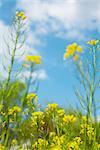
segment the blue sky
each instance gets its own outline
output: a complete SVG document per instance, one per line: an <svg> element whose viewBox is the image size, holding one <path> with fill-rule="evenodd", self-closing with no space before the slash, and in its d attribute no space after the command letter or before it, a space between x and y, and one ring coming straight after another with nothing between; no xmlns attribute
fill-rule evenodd
<svg viewBox="0 0 100 150"><path fill-rule="evenodd" d="M41 0L0 0L0 28L1 36L0 34L1 47L2 45L2 35L6 34L7 27L9 27L11 23L11 18L14 14L16 10L23 10L27 16L29 27L28 39L25 45L28 53L37 54L41 54L43 61L40 72L41 73L40 78L40 85L38 93L39 95L39 100L41 104L51 102L56 102L62 105L67 106L70 104L74 106L78 103L74 94L73 86L77 85L77 81L76 81L73 67L71 63L68 64L63 61L63 56L65 49L68 44L73 42L77 42L81 45L86 49L84 45L85 42L91 39L99 38L100 34L100 1L98 0ZM0 53L2 53L3 49L2 51Z"/></svg>

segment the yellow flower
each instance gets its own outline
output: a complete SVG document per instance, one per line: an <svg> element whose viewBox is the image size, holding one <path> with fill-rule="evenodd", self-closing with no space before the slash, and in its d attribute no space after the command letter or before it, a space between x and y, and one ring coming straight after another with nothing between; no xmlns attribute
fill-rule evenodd
<svg viewBox="0 0 100 150"><path fill-rule="evenodd" d="M82 51L82 47L80 46L78 46L76 50L77 52L81 53Z"/></svg>
<svg viewBox="0 0 100 150"><path fill-rule="evenodd" d="M67 49L68 54L70 55L74 55L75 51L74 47L71 46L71 47Z"/></svg>
<svg viewBox="0 0 100 150"><path fill-rule="evenodd" d="M45 147L45 150L48 145L48 141L44 139L40 138L33 144L32 148L33 146L34 150L36 149L43 150Z"/></svg>
<svg viewBox="0 0 100 150"><path fill-rule="evenodd" d="M58 117L59 116L63 116L65 112L64 109L61 109L57 110Z"/></svg>
<svg viewBox="0 0 100 150"><path fill-rule="evenodd" d="M64 115L63 119L64 123L72 123L76 122L76 117L73 115Z"/></svg>
<svg viewBox="0 0 100 150"><path fill-rule="evenodd" d="M35 98L37 97L36 93L30 93L27 95L27 99L30 101Z"/></svg>
<svg viewBox="0 0 100 150"><path fill-rule="evenodd" d="M12 140L12 145L17 145L17 140L15 139Z"/></svg>
<svg viewBox="0 0 100 150"><path fill-rule="evenodd" d="M82 116L82 120L83 122L87 122L87 117L86 116Z"/></svg>
<svg viewBox="0 0 100 150"><path fill-rule="evenodd" d="M37 55L27 55L25 59L25 60L36 64L40 64L41 62L41 56Z"/></svg>
<svg viewBox="0 0 100 150"><path fill-rule="evenodd" d="M31 127L32 126L33 127L38 125L38 122L40 126L44 125L45 124L44 119L44 113L41 111L37 111L39 112L33 112L32 115L31 119L32 123Z"/></svg>
<svg viewBox="0 0 100 150"><path fill-rule="evenodd" d="M48 108L54 110L54 109L58 108L58 104L54 103L52 104L48 104Z"/></svg>
<svg viewBox="0 0 100 150"><path fill-rule="evenodd" d="M25 12L22 12L16 11L16 18L17 16L19 20L20 19L25 20L27 18L24 13Z"/></svg>
<svg viewBox="0 0 100 150"><path fill-rule="evenodd" d="M78 61L79 56L77 54L73 57L74 61Z"/></svg>
<svg viewBox="0 0 100 150"><path fill-rule="evenodd" d="M54 132L50 132L49 134L49 138L51 138L55 137L56 133Z"/></svg>
<svg viewBox="0 0 100 150"><path fill-rule="evenodd" d="M74 61L77 61L79 56L78 55L77 53L81 53L82 51L82 47L76 43L71 43L73 44L68 45L66 49L66 51L64 55L64 60L70 57L71 55L73 57Z"/></svg>
<svg viewBox="0 0 100 150"><path fill-rule="evenodd" d="M65 52L64 56L64 60L70 57L70 54L67 52Z"/></svg>
<svg viewBox="0 0 100 150"><path fill-rule="evenodd" d="M93 46L94 46L100 41L98 40L91 40L86 43Z"/></svg>
<svg viewBox="0 0 100 150"><path fill-rule="evenodd" d="M15 113L20 113L21 112L21 108L19 106L15 106L11 108L9 108L8 113L10 115L14 114Z"/></svg>

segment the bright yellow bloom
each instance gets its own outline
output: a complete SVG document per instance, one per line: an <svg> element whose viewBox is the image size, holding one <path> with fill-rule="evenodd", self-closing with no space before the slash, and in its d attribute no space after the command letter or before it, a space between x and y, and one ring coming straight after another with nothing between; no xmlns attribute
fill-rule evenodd
<svg viewBox="0 0 100 150"><path fill-rule="evenodd" d="M40 126L44 125L45 121L44 123L44 113L41 111L37 111L39 112L33 112L32 115L31 119L32 123L31 127L32 125L32 127L37 126L38 126L38 122Z"/></svg>
<svg viewBox="0 0 100 150"><path fill-rule="evenodd" d="M80 46L78 46L76 50L77 52L81 53L82 51L82 47Z"/></svg>
<svg viewBox="0 0 100 150"><path fill-rule="evenodd" d="M72 123L76 122L76 117L73 115L64 115L63 119L64 123Z"/></svg>
<svg viewBox="0 0 100 150"><path fill-rule="evenodd" d="M35 98L37 97L36 93L30 93L27 95L27 99L30 101Z"/></svg>
<svg viewBox="0 0 100 150"><path fill-rule="evenodd" d="M93 139L94 135L94 128L89 125L85 123L86 124L83 124L81 125L81 129L80 133L82 134L86 133L84 132L86 131L88 137L91 138L92 137Z"/></svg>
<svg viewBox="0 0 100 150"><path fill-rule="evenodd" d="M86 116L82 116L82 120L83 122L87 122L87 117Z"/></svg>
<svg viewBox="0 0 100 150"><path fill-rule="evenodd" d="M16 11L16 17L21 18L19 19L25 20L27 18L24 13L25 12L22 12Z"/></svg>
<svg viewBox="0 0 100 150"><path fill-rule="evenodd" d="M78 59L78 53L81 53L82 51L82 47L76 43L73 43L69 45L68 46L66 49L66 51L64 55L64 60L70 57L71 55L73 57L74 61L77 61Z"/></svg>
<svg viewBox="0 0 100 150"><path fill-rule="evenodd" d="M51 138L55 137L56 133L54 132L50 132L49 134L49 138Z"/></svg>
<svg viewBox="0 0 100 150"><path fill-rule="evenodd" d="M52 110L56 109L57 107L58 109L58 104L54 103L52 104L48 104L48 108Z"/></svg>
<svg viewBox="0 0 100 150"><path fill-rule="evenodd" d="M25 60L36 64L40 64L41 62L41 56L37 55L27 55L25 59Z"/></svg>
<svg viewBox="0 0 100 150"><path fill-rule="evenodd" d="M20 113L21 112L21 108L19 106L15 106L11 108L9 108L8 113L10 115L14 114L15 113Z"/></svg>
<svg viewBox="0 0 100 150"><path fill-rule="evenodd" d="M40 138L33 144L32 148L33 147L35 149L43 150L45 147L45 150L48 145L48 141L44 139Z"/></svg>
<svg viewBox="0 0 100 150"><path fill-rule="evenodd" d="M93 46L94 46L100 41L98 40L91 40L86 43Z"/></svg>
<svg viewBox="0 0 100 150"><path fill-rule="evenodd" d="M64 56L64 60L65 60L70 57L70 54L67 52L65 52Z"/></svg>
<svg viewBox="0 0 100 150"><path fill-rule="evenodd" d="M73 57L74 61L78 61L79 56L77 54Z"/></svg>
<svg viewBox="0 0 100 150"><path fill-rule="evenodd" d="M63 116L65 112L64 109L61 109L57 110L58 117L59 116Z"/></svg>

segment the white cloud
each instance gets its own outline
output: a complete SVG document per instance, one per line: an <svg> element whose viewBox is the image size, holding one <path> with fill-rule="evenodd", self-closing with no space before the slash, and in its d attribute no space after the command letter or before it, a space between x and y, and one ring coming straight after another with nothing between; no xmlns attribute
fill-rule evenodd
<svg viewBox="0 0 100 150"><path fill-rule="evenodd" d="M33 1L25 0L27 1L21 0L23 1L18 1L18 5L17 7L24 10L29 19L31 23L36 23L36 27L38 25L43 29L44 27L45 33L53 32L57 35L63 37L63 34L67 33L66 34L66 38L74 39L78 36L82 38L85 38L84 31L88 30L92 31L96 29L96 30L100 31L100 1L98 0L56 0L51 0L53 1L47 0L41 0Z"/></svg>
<svg viewBox="0 0 100 150"><path fill-rule="evenodd" d="M45 70L43 69L41 69L37 71L34 71L32 75L33 81L36 79L41 80L49 79L48 78L48 76ZM23 71L23 76L28 78L30 76L30 72L29 71L25 71L24 73Z"/></svg>

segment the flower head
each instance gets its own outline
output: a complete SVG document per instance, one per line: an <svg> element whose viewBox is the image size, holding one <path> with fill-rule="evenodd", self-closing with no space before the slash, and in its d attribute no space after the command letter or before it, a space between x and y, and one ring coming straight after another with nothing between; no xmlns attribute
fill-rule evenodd
<svg viewBox="0 0 100 150"><path fill-rule="evenodd" d="M26 61L31 62L36 64L40 64L41 62L41 56L37 55L27 55L25 59Z"/></svg>
<svg viewBox="0 0 100 150"><path fill-rule="evenodd" d="M86 43L93 46L94 46L100 41L98 40L91 40Z"/></svg>
<svg viewBox="0 0 100 150"><path fill-rule="evenodd" d="M78 54L82 52L82 47L76 43L71 43L73 44L68 45L66 49L66 52L64 54L64 60L69 59L67 58L73 57L74 62L75 61L78 61Z"/></svg>
<svg viewBox="0 0 100 150"><path fill-rule="evenodd" d="M24 13L25 12L20 11L16 11L16 16L18 19L25 20L27 18Z"/></svg>
<svg viewBox="0 0 100 150"><path fill-rule="evenodd" d="M8 113L10 115L14 114L15 113L20 113L21 112L21 108L19 106L15 106L11 108L9 108Z"/></svg>
<svg viewBox="0 0 100 150"><path fill-rule="evenodd" d="M27 100L31 101L33 99L37 97L36 93L29 93L27 96Z"/></svg>

